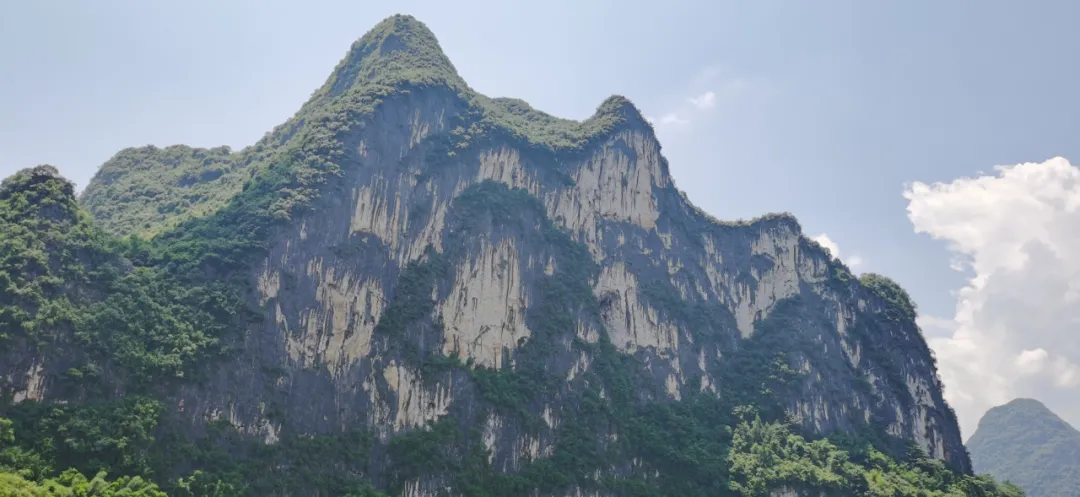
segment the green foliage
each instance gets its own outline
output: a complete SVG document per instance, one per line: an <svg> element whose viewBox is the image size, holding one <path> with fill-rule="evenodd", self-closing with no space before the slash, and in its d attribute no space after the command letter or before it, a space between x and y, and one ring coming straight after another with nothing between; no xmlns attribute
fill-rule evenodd
<svg viewBox="0 0 1080 497"><path fill-rule="evenodd" d="M153 433L158 425L163 406L158 401L142 397L132 396L120 400L98 404L59 405L25 402L14 407L10 413L16 427L12 454L3 456L10 466L24 468L39 466L28 476L40 476L54 469L73 467L90 474L105 471L112 473L149 475L151 471L150 451L155 440ZM28 459L40 461L29 465Z"/></svg>
<svg viewBox="0 0 1080 497"><path fill-rule="evenodd" d="M334 97L353 88L368 85L393 86L397 85L430 86L444 86L454 90L461 90L467 87L463 80L458 76L453 65L442 51L433 33L422 23L408 15L394 15L380 22L352 45L345 59L340 62L326 83L316 94L315 99Z"/></svg>
<svg viewBox="0 0 1080 497"><path fill-rule="evenodd" d="M0 342L18 336L39 344L51 341L50 330L70 328L72 316L76 311L66 291L71 285L87 281L85 263L101 259L101 239L77 208L73 198L74 185L59 176L50 165L19 171L0 185Z"/></svg>
<svg viewBox="0 0 1080 497"><path fill-rule="evenodd" d="M134 453L143 448L155 421L159 406L144 400L134 400L130 409L108 409L103 416L75 416L55 410L49 413L39 407L33 415L49 418L53 430L50 435L36 434L28 439L36 449L57 460L65 459L54 455L80 453L89 459L73 458L83 467L104 466L129 467L138 466L142 463L121 455L120 460L105 461L125 452ZM124 476L112 481L107 480L107 470L96 471L94 478L88 479L77 469L69 468L53 479L46 476L54 471L40 454L16 445L23 437L11 420L0 418L0 496L22 497L53 496L90 497L166 497L156 485L138 476ZM109 425L103 427L102 420Z"/></svg>
<svg viewBox="0 0 1080 497"><path fill-rule="evenodd" d="M177 145L164 148L151 146L124 149L102 165L81 196L81 203L94 217L99 226L111 234L123 236L134 233L151 237L174 226L187 218L209 215L222 206L239 191L248 179L251 163L232 153L228 147L205 149Z"/></svg>
<svg viewBox="0 0 1080 497"><path fill-rule="evenodd" d="M919 454L908 461L896 461L869 446L862 449L868 456L860 463L854 462L848 452L840 449L828 440L809 441L791 432L785 425L764 422L759 418L738 423L733 434L731 461L731 490L744 497L763 497L769 495L768 490L783 488L822 492L826 495L881 497L1018 497L1024 495L1022 491L1008 484L999 485L988 479L955 474L942 463Z"/></svg>
<svg viewBox="0 0 1080 497"><path fill-rule="evenodd" d="M850 287L852 282L858 280L844 265L837 263L830 263L830 277L827 281L827 283L833 290L844 294Z"/></svg>
<svg viewBox="0 0 1080 497"><path fill-rule="evenodd" d="M157 486L138 477L124 477L111 481L107 480L104 472L98 473L92 480L75 470L68 470L56 478L37 482L27 480L16 474L0 471L0 496L7 497L166 497L165 493L159 490Z"/></svg>
<svg viewBox="0 0 1080 497"><path fill-rule="evenodd" d="M1025 490L1030 497L1060 497L1072 495L1080 486L1080 432L1034 399L1016 399L1004 405L992 408L983 417L967 443L975 470L1001 480L1010 481Z"/></svg>
<svg viewBox="0 0 1080 497"><path fill-rule="evenodd" d="M859 279L861 284L884 301L888 306L883 312L889 319L894 321L913 322L917 315L917 308L906 291L891 279L875 273L864 273Z"/></svg>
<svg viewBox="0 0 1080 497"><path fill-rule="evenodd" d="M59 480L73 486L67 475L98 474L96 480L103 480L106 472L126 475L113 484L118 490L131 483L133 491L146 478L160 478L178 463L202 468L172 482L164 482L173 495L196 497L232 497L242 495L267 495L291 489L319 489L332 495L343 495L350 490L363 489L373 439L369 433L360 431L332 436L286 436L273 446L242 435L227 425L214 427L206 436L191 443L173 434L158 442L153 435L160 419L160 403L146 399L132 399L100 406L70 407L35 405L18 412L15 422L0 417L0 472L27 481L29 485L43 485L59 468L71 467ZM23 431L22 426L37 431Z"/></svg>
<svg viewBox="0 0 1080 497"><path fill-rule="evenodd" d="M190 497L230 497L242 495L247 491L247 486L241 482L226 482L200 470L196 470L190 476L181 478L177 482L174 495Z"/></svg>
<svg viewBox="0 0 1080 497"><path fill-rule="evenodd" d="M70 373L83 390L99 387L93 382L108 380L100 375L109 372L114 379L126 378L125 389L135 390L189 374L197 360L220 353L219 339L229 324L225 314L213 315L218 294L212 287L185 287L153 270L133 270L121 255L139 247L101 233L75 203L72 185L47 166L24 170L5 181L0 194L0 321L1 339L16 340L47 355L65 354L77 360Z"/></svg>
<svg viewBox="0 0 1080 497"><path fill-rule="evenodd" d="M160 388L160 381L179 378L194 373L197 362L223 352L219 344L228 327L228 323L219 321L213 314L213 302L219 292L213 288L179 286L155 273L140 270L103 282L104 298L85 307L75 320L75 336L94 357L104 357L126 372L128 389Z"/></svg>
<svg viewBox="0 0 1080 497"><path fill-rule="evenodd" d="M838 489L851 484L842 467L847 458L843 452L834 452L827 441L806 442L799 437L789 433L783 425L763 423L760 418L755 418L751 423L741 422L736 429L732 440L731 470L732 476L730 487L741 495L749 497L766 495L769 490L789 485L801 489Z"/></svg>
<svg viewBox="0 0 1080 497"><path fill-rule="evenodd" d="M366 473L374 440L372 434L359 430L339 434L314 436L297 434L283 437L275 444L266 444L262 440L244 435L223 422L193 444L179 440L173 441L171 453L160 453L156 455L167 463L180 460L198 469L178 481L174 495L209 496L261 496L300 491L332 495L343 495L367 483Z"/></svg>
<svg viewBox="0 0 1080 497"><path fill-rule="evenodd" d="M456 130L457 134L465 139L459 143L459 148L470 143L482 143L487 140L502 139L520 145L538 155L539 162L556 165L583 153L631 118L643 124L644 120L626 97L616 96L610 97L601 104L594 115L582 122L558 118L533 109L521 101L505 99L490 99L478 94L472 94L469 101L470 107L466 114L472 123L464 130Z"/></svg>

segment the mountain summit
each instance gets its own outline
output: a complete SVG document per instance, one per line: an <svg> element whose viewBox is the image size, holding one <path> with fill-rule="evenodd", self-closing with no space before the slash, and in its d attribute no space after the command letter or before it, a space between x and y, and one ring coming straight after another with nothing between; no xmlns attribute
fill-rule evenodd
<svg viewBox="0 0 1080 497"><path fill-rule="evenodd" d="M78 202L47 169L20 172L0 198L0 417L0 485L53 485L46 479L107 471L125 485L154 480L174 495L327 496L355 495L694 496L1016 495L1013 489L974 475L908 294L883 275L857 277L806 236L790 214L723 223L700 211L676 188L652 128L627 98L611 96L585 121L558 119L515 99L485 97L467 87L421 22L395 15L358 40L321 89L289 120L243 151L175 146L124 149L102 166ZM42 213L26 201L21 184L62 190L71 224L40 223Z"/></svg>
<svg viewBox="0 0 1080 497"><path fill-rule="evenodd" d="M457 90L465 90L467 86L457 73L453 65L443 52L435 36L423 23L408 15L395 15L384 20L354 43L346 56L335 69L320 91L330 96L338 95L354 87L373 84L392 85L406 83L413 85L444 85Z"/></svg>
<svg viewBox="0 0 1080 497"><path fill-rule="evenodd" d="M989 474L999 479L1011 481L1023 489L1029 497L1080 497L1080 432L1059 417L1037 400L1021 398L991 409L983 416L967 444L976 471Z"/></svg>

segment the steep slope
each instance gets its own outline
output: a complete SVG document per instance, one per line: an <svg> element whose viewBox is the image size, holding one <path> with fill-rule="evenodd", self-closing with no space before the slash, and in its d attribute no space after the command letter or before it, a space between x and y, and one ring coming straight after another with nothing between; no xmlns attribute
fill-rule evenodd
<svg viewBox="0 0 1080 497"><path fill-rule="evenodd" d="M107 237L80 213L79 228L93 235L99 262L83 260L63 280L84 283L50 293L49 301L70 302L63 320L42 320L53 341L83 340L70 349L35 345L26 326L11 327L15 347L0 349L6 401L0 413L15 420L16 445L52 466L147 475L192 495L341 495L368 480L395 495L882 495L920 491L930 495L1015 495L1014 491L968 475L971 466L907 295L887 278L871 275L860 280L805 236L791 215L772 215L748 222L721 223L700 212L675 188L652 128L626 98L610 97L585 122L559 120L510 99L487 99L465 86L427 28L408 16L394 16L360 39L326 82L294 117L254 146L234 154L175 148L124 152L97 175L81 200L113 235L156 234L152 239ZM0 291L0 315L41 316L40 308L19 300L22 286L9 284ZM28 230L28 243L47 253L65 253L69 244L40 242L41 232ZM24 248L1 246L0 260L15 260ZM13 220L29 216L25 202L11 206Z"/></svg>
<svg viewBox="0 0 1080 497"><path fill-rule="evenodd" d="M1080 433L1038 401L1031 399L1016 399L1006 404L990 409L983 417L967 444L976 472L989 474L998 479L1009 480L1024 490L1031 497L1080 497Z"/></svg>

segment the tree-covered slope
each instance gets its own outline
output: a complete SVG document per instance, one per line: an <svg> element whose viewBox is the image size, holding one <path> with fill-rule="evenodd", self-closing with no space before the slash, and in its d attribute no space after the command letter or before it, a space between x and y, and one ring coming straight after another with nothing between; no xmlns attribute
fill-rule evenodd
<svg viewBox="0 0 1080 497"><path fill-rule="evenodd" d="M231 318L211 315L215 307L201 305L205 300L217 298L210 286L181 286L164 271L133 266L126 256L140 251L138 240L120 240L103 233L76 203L71 182L60 177L52 166L40 166L17 173L0 184L0 338L3 348L0 353L9 370L24 370L26 376L17 380L42 389L46 378L39 376L43 363L54 359L63 364L62 378L55 378L57 389L80 398L104 390L132 390L151 385L155 388L194 372L191 368L197 360L214 354L218 341L216 335ZM26 390L15 395L36 395Z"/></svg>
<svg viewBox="0 0 1080 497"><path fill-rule="evenodd" d="M1060 418L1041 403L1032 399L1016 399L1006 404L992 408L983 417L967 443L976 472L992 475L995 479L1012 481L1031 497L1080 497L1080 432Z"/></svg>
<svg viewBox="0 0 1080 497"><path fill-rule="evenodd" d="M153 235L190 216L204 216L219 208L235 195L250 177L247 173L251 167L250 155L232 154L228 147L200 149L183 146L171 146L162 149L152 146L122 150L101 166L82 195L81 204L93 214L98 224L114 234L120 235L134 233Z"/></svg>
<svg viewBox="0 0 1080 497"><path fill-rule="evenodd" d="M466 87L425 26L408 16L393 16L359 40L327 81L293 118L244 151L146 148L123 151L89 185L79 207L70 184L48 166L21 171L0 186L0 418L0 495L59 487L136 487L153 482L170 495L553 496L1017 496L1016 489L973 475L907 294L884 276L857 279L806 237L788 214L723 224L701 213L674 187L652 129L628 100L612 96L585 122L560 120L511 99L488 99Z"/></svg>

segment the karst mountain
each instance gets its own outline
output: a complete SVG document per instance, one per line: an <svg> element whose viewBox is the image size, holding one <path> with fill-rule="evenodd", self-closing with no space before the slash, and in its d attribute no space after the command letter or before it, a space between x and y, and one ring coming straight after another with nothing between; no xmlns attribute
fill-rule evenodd
<svg viewBox="0 0 1080 497"><path fill-rule="evenodd" d="M28 167L2 182L0 197L0 488L108 488L117 495L263 496L376 496L1017 496L1017 488L972 475L972 466L908 294L884 275L857 276L804 234L793 215L772 214L748 221L720 222L699 209L677 188L652 127L627 97L611 96L586 121L559 120L518 100L481 96L463 81L426 26L410 16L390 16L362 37L296 115L244 150L178 146L125 148L103 165L81 195L51 166Z"/></svg>

